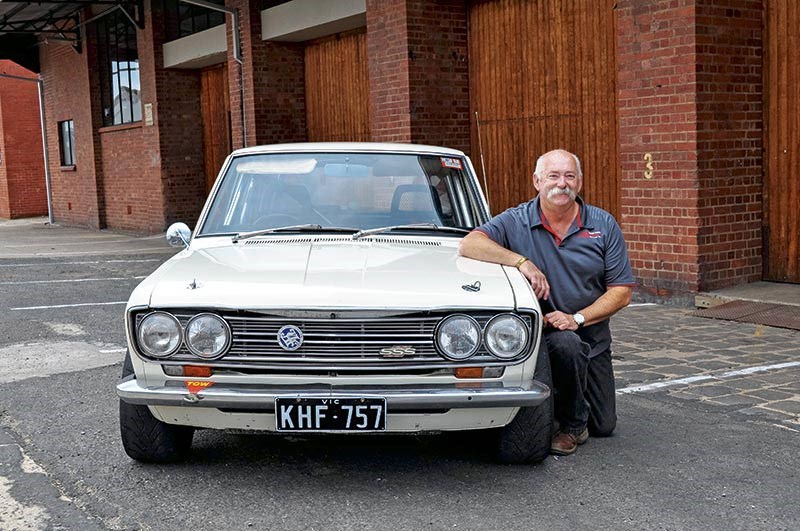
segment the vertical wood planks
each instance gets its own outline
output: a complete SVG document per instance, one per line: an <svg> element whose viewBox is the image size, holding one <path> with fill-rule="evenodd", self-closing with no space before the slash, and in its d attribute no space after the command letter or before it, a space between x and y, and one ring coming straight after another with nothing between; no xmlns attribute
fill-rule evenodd
<svg viewBox="0 0 800 531"><path fill-rule="evenodd" d="M367 63L366 35L363 31L356 33L347 33L309 43L305 50L305 73L306 95L307 130L309 141L369 141L369 87Z"/></svg>
<svg viewBox="0 0 800 531"><path fill-rule="evenodd" d="M203 125L203 138L206 193L210 190L225 159L231 150L231 139L230 106L228 87L227 64L202 70L200 74L201 82L201 113Z"/></svg>
<svg viewBox="0 0 800 531"><path fill-rule="evenodd" d="M585 176L583 194L586 200L618 215L620 202L620 168L618 151L614 12L614 0L473 0L469 6L469 45L473 159L479 155L475 111L479 113L482 144L493 214L535 196L532 178L536 157L556 147L570 150L580 157Z"/></svg>
<svg viewBox="0 0 800 531"><path fill-rule="evenodd" d="M765 3L764 30L764 160L763 211L764 235L764 278L768 280L791 282L800 282L800 205L800 108L800 53L798 49L800 33L800 8L795 0L771 0Z"/></svg>

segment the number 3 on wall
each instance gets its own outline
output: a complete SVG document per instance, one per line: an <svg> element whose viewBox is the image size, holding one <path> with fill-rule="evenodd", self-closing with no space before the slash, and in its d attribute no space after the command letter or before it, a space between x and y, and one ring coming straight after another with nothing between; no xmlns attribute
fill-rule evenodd
<svg viewBox="0 0 800 531"><path fill-rule="evenodd" d="M645 179L652 179L654 170L653 161L653 157L651 153L647 153L644 155L644 159L646 162L644 174Z"/></svg>

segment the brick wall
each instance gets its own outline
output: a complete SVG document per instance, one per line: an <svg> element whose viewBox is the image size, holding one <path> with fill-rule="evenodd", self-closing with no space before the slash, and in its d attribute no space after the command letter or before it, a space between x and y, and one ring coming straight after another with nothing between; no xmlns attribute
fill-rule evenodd
<svg viewBox="0 0 800 531"><path fill-rule="evenodd" d="M441 145L469 151L469 91L467 49L467 19L465 2L461 0L444 0L437 2L418 0L367 0L367 43L369 62L370 92L370 122L372 139L376 141L409 142Z"/></svg>
<svg viewBox="0 0 800 531"><path fill-rule="evenodd" d="M53 43L39 46L44 89L49 162L51 175L54 217L58 222L98 228L102 227L98 184L99 172L92 113L93 105L91 99L87 53L78 54L69 44ZM58 130L58 122L70 119L74 122L76 161L75 169L62 169L60 165Z"/></svg>
<svg viewBox="0 0 800 531"><path fill-rule="evenodd" d="M369 64L370 99L369 106L371 140L379 142L409 142L411 138L411 127L409 77L409 46L408 42L406 0L367 0L367 49Z"/></svg>
<svg viewBox="0 0 800 531"><path fill-rule="evenodd" d="M619 126L621 173L621 221L628 244L630 259L642 293L660 296L679 296L697 290L700 282L697 141L695 0L621 0L617 5L617 47ZM652 179L645 179L645 153L652 153L654 170Z"/></svg>
<svg viewBox="0 0 800 531"><path fill-rule="evenodd" d="M161 155L159 147L159 131L157 125L145 126L144 117L141 122L100 128L103 176L102 185L107 228L137 232L158 232L164 229L165 223L164 209L166 200L161 176ZM144 116L144 105L148 103L153 105L154 124L158 123L160 109L156 97L157 79L161 73L157 71L154 55L155 44L152 36L153 16L149 3L145 1L145 30L137 30L137 40L140 80L140 93Z"/></svg>
<svg viewBox="0 0 800 531"><path fill-rule="evenodd" d="M700 290L705 291L762 279L761 247L762 205L762 4L760 0L697 0L697 76L698 90L697 119L698 165L700 194L698 198L699 212L702 221L699 234L700 260Z"/></svg>
<svg viewBox="0 0 800 531"><path fill-rule="evenodd" d="M39 109L38 85L34 82L4 78L0 78L0 111L2 115L3 129L2 134L3 144L0 165L4 169L6 197L6 210L0 201L0 217L13 218L36 216L47 214L46 189ZM8 60L0 60L0 72L27 78L36 79L36 74Z"/></svg>
<svg viewBox="0 0 800 531"><path fill-rule="evenodd" d="M692 293L761 279L761 222L761 5L759 1L733 0L623 0L617 4L618 85L622 179L622 223L628 241L631 259L642 293L679 299ZM652 153L654 166L653 179L644 179L645 153Z"/></svg>
<svg viewBox="0 0 800 531"><path fill-rule="evenodd" d="M164 24L161 3L154 2L156 8L152 13L151 35L153 43L152 54L155 77L155 88L156 102L154 114L158 130L158 148L160 156L161 186L164 196L163 228L176 221L183 221L193 228L206 198L203 137L200 95L200 73L196 70L163 69Z"/></svg>
<svg viewBox="0 0 800 531"><path fill-rule="evenodd" d="M304 63L304 44L268 42L261 40L260 2L256 0L226 0L226 6L239 9L242 45L244 58L243 73L245 92L245 113L248 121L246 125L247 145L251 145L306 141ZM241 108L238 78L238 64L233 61L229 52L229 69L231 105L232 144L235 149L242 146Z"/></svg>
<svg viewBox="0 0 800 531"><path fill-rule="evenodd" d="M468 153L470 149L470 113L467 37L467 12L464 0L442 0L435 2L423 0L409 0L407 8L407 22L409 53L409 78L411 125L411 140L416 143L438 145L459 149Z"/></svg>
<svg viewBox="0 0 800 531"><path fill-rule="evenodd" d="M6 150L2 116L2 95L0 92L0 218L11 218L11 214L9 204L9 196L6 172L7 166L3 162Z"/></svg>

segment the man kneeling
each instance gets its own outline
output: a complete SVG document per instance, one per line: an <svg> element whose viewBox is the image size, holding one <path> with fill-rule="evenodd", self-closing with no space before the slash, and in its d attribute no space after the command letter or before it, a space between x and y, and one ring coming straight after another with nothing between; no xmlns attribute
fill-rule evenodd
<svg viewBox="0 0 800 531"><path fill-rule="evenodd" d="M615 391L611 355L610 317L630 303L634 281L621 230L611 214L597 207L585 204L579 195L583 182L579 159L573 154L563 150L554 150L541 156L537 161L533 179L538 195L528 202L506 210L462 239L460 254L466 257L516 267L529 281L542 306L545 321L544 342L549 354L555 391L555 414L559 428L552 441L551 452L558 455L569 455L588 439L590 433L594 436L609 436L616 426Z"/></svg>

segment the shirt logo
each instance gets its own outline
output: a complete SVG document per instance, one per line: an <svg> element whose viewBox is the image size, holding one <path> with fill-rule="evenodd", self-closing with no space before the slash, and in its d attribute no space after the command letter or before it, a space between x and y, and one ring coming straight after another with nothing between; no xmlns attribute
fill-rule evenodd
<svg viewBox="0 0 800 531"><path fill-rule="evenodd" d="M597 239L602 237L602 233L599 231L591 231L584 229L579 233L578 237L583 238Z"/></svg>
<svg viewBox="0 0 800 531"><path fill-rule="evenodd" d="M283 350L292 351L299 349L303 342L303 335L301 331L297 326L291 325L285 325L278 331L277 338L278 344Z"/></svg>

